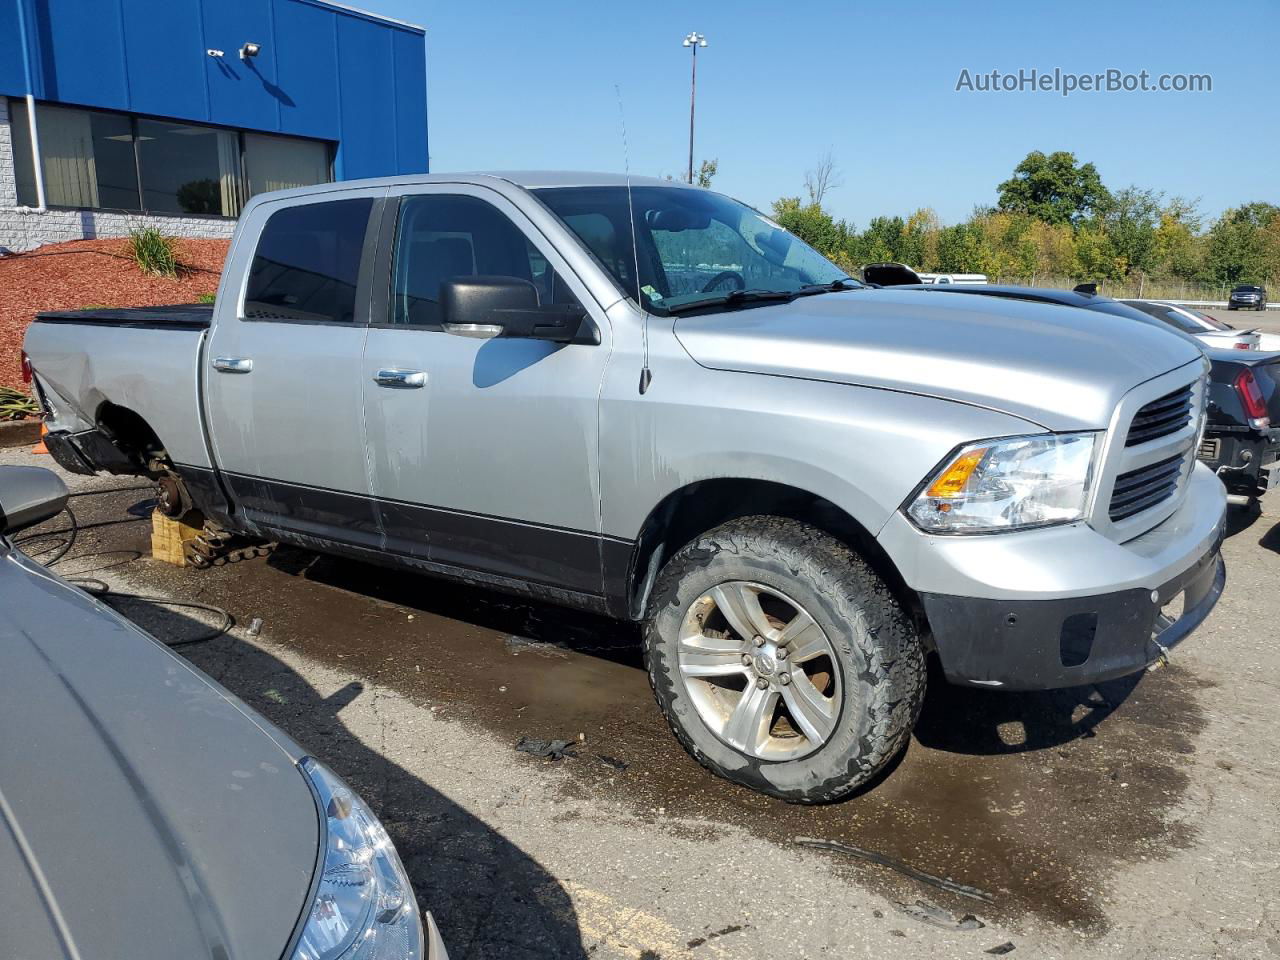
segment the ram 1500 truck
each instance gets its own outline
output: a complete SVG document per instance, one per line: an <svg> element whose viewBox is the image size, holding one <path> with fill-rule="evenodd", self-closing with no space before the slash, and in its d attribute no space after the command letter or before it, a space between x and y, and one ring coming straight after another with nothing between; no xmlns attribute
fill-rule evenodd
<svg viewBox="0 0 1280 960"><path fill-rule="evenodd" d="M1206 358L1188 339L1142 323L1120 330L1110 318L1058 306L868 289L757 211L709 190L644 179L570 172L413 177L337 184L259 196L242 213L213 307L41 315L24 343L56 457L66 468L144 474L158 480L165 510L199 510L216 535L259 537L407 568L640 621L650 682L676 736L697 760L724 777L793 802L833 801L867 782L905 745L919 711L931 653L951 682L1003 689L1041 689L1095 682L1145 669L1206 618L1223 589L1224 487L1195 459L1206 399Z"/></svg>

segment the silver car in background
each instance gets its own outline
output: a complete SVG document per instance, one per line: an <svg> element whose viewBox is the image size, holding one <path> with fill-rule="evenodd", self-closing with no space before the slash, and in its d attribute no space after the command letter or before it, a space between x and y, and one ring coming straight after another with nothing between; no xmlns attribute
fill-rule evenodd
<svg viewBox="0 0 1280 960"><path fill-rule="evenodd" d="M1238 329L1199 310L1169 302L1137 299L1128 299L1121 301L1169 325L1202 341L1206 347L1224 349L1261 350L1272 351L1280 349L1280 335L1262 333L1256 329Z"/></svg>
<svg viewBox="0 0 1280 960"><path fill-rule="evenodd" d="M448 960L429 913L426 938L408 877L381 823L351 788L286 735L160 642L23 554L9 537L61 512L69 495L60 477L39 467L0 467L0 918L0 956L38 960L221 958L225 960Z"/></svg>

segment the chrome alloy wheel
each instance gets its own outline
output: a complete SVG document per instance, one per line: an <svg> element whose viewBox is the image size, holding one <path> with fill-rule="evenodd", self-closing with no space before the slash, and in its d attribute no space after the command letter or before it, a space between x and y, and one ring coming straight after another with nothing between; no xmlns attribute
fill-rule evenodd
<svg viewBox="0 0 1280 960"><path fill-rule="evenodd" d="M717 737L743 754L769 761L794 760L816 751L832 736L841 713L842 685L834 651L821 626L797 603L778 590L753 582L731 581L716 586L691 604L683 619L678 644L678 663L684 684L703 722Z"/></svg>

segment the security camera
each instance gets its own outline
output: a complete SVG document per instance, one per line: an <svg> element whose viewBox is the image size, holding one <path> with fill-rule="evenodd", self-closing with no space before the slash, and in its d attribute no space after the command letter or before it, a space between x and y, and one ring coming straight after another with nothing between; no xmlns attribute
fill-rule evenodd
<svg viewBox="0 0 1280 960"><path fill-rule="evenodd" d="M261 48L259 43L247 42L240 48L239 53L240 59L245 60L258 56Z"/></svg>

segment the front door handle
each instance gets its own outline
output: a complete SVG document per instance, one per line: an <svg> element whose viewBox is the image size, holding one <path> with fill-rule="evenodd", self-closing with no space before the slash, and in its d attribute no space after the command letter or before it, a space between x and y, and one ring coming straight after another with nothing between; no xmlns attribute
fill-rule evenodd
<svg viewBox="0 0 1280 960"><path fill-rule="evenodd" d="M253 360L249 358L233 357L215 357L212 361L213 368L219 372L244 374L252 372L253 367Z"/></svg>
<svg viewBox="0 0 1280 960"><path fill-rule="evenodd" d="M394 368L385 368L377 370L373 378L375 383L379 386L397 388L420 388L426 385L427 374L423 371Z"/></svg>

